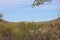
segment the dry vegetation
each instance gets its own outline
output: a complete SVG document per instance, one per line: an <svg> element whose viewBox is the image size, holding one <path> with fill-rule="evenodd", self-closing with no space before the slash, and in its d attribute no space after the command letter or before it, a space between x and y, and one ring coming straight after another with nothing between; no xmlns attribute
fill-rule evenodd
<svg viewBox="0 0 60 40"><path fill-rule="evenodd" d="M0 19L0 40L60 40L60 18L50 21L46 22L24 22L14 23L5 21Z"/></svg>

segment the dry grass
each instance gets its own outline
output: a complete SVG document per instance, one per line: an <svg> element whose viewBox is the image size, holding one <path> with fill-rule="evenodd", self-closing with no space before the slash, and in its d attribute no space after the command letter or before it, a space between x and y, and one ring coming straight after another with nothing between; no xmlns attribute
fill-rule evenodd
<svg viewBox="0 0 60 40"><path fill-rule="evenodd" d="M53 21L43 22L21 22L17 23L5 21L4 20L0 20L0 40L60 40L60 17L59 19L51 20Z"/></svg>

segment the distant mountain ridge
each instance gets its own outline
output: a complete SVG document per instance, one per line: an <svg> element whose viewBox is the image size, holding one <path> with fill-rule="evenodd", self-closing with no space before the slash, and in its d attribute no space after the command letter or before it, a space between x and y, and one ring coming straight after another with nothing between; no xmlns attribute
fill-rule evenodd
<svg viewBox="0 0 60 40"><path fill-rule="evenodd" d="M0 19L0 22L9 22L2 19Z"/></svg>
<svg viewBox="0 0 60 40"><path fill-rule="evenodd" d="M60 17L58 18L53 20L47 21L46 22L56 21L60 21ZM0 19L0 22L10 22L2 19ZM15 23L16 23L16 22L15 21Z"/></svg>

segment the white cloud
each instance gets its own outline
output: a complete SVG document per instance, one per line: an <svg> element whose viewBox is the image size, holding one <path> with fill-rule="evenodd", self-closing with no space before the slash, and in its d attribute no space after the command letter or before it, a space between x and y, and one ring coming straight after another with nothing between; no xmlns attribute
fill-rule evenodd
<svg viewBox="0 0 60 40"><path fill-rule="evenodd" d="M26 7L25 10L23 9L25 8L22 8L18 9L20 8L16 9L18 8L15 6L21 5L19 6L24 5L31 5L34 0L0 0L0 8L2 8L5 10L9 8L10 10L10 8L13 9L22 10L23 11L24 10L25 12L26 9L29 10L27 9L31 10L31 8ZM55 6L56 2L52 2L50 6L47 2L48 5L41 5L40 7L36 8L34 8L34 10L38 10L38 9L42 10L46 10L44 9L49 10L57 10L57 6L56 4ZM53 6L53 4L54 4L54 5ZM1 10L2 9L0 9L0 10Z"/></svg>
<svg viewBox="0 0 60 40"><path fill-rule="evenodd" d="M30 4L34 1L32 0L0 0L0 6L3 7L14 6L19 4L20 5L25 5Z"/></svg>
<svg viewBox="0 0 60 40"><path fill-rule="evenodd" d="M32 0L0 0L0 4L19 4L17 3L22 4L27 4L28 2L28 5L31 1L32 3Z"/></svg>

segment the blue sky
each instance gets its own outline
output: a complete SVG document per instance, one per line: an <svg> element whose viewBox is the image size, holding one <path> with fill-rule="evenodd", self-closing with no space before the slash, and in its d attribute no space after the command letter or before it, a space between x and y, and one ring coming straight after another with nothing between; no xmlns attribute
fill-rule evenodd
<svg viewBox="0 0 60 40"><path fill-rule="evenodd" d="M4 15L3 19L9 21L14 22L27 21L47 21L52 20L56 18L57 18L57 13L60 13L57 8L58 4L60 7L60 5L57 0L57 3L56 0L54 0L50 3L47 3L47 2L42 5L41 5L38 7L36 7L32 8L31 4L32 4L34 0L0 0L0 13L1 13Z"/></svg>

